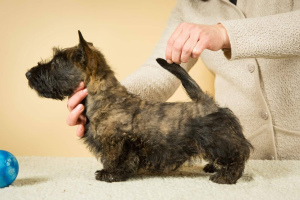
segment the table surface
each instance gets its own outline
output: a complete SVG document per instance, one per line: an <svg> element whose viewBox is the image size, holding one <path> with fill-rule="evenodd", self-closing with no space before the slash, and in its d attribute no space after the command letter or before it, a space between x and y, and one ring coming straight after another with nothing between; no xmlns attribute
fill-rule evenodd
<svg viewBox="0 0 300 200"><path fill-rule="evenodd" d="M283 200L300 199L300 161L266 161L252 160L248 161L244 174L236 185L221 185L209 181L209 174L205 174L199 164L192 166L184 166L177 171L171 174L157 175L140 175L125 182L111 183L100 182L94 179L94 171L101 169L102 165L94 158L74 158L52 157L17 157L20 167L20 171L18 176L14 183L10 186L0 190L0 199L28 199L33 200L37 199L41 200L50 199L56 200L61 199L90 199L105 200L116 199L120 200L125 199L149 199L153 200L168 199L231 199L253 199L257 200L262 199L285 199Z"/></svg>

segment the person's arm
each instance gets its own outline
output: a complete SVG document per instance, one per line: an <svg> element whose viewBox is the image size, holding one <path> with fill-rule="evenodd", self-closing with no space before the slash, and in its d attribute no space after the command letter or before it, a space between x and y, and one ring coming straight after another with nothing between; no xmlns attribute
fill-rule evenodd
<svg viewBox="0 0 300 200"><path fill-rule="evenodd" d="M180 86L180 81L174 76L170 73L165 70L156 62L156 58L165 58L165 54L167 43L172 34L178 25L182 23L180 3L179 5L178 3L172 11L164 31L152 54L145 63L136 71L124 79L121 83L132 93L139 95L141 98L152 101L166 101L176 90ZM182 64L182 67L186 69L187 71L194 65L197 60L195 59L190 59L189 62Z"/></svg>
<svg viewBox="0 0 300 200"><path fill-rule="evenodd" d="M290 12L262 17L242 19L223 21L219 22L226 28L231 45L231 49L224 49L225 56L229 59L254 58L277 58L296 57L300 57L300 10Z"/></svg>

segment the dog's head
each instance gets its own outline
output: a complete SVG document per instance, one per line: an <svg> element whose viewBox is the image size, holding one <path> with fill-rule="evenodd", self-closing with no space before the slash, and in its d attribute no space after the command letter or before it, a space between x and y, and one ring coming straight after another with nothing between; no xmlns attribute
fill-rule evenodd
<svg viewBox="0 0 300 200"><path fill-rule="evenodd" d="M80 31L78 31L79 35L79 45L69 48L63 49L53 48L53 58L49 61L43 61L38 63L38 65L30 69L26 74L28 81L29 86L33 89L36 90L39 96L49 98L63 100L66 96L70 96L78 86L81 81L84 81L86 85L91 81L95 79L95 77L100 78L105 75L108 70L110 70L105 61L104 57L97 49L93 47L93 44L85 41Z"/></svg>

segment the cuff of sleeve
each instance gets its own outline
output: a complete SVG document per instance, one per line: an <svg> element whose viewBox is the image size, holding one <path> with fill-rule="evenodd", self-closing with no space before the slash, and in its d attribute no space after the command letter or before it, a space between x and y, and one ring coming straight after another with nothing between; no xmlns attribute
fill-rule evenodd
<svg viewBox="0 0 300 200"><path fill-rule="evenodd" d="M225 57L229 60L239 59L238 58L240 57L235 53L238 51L236 51L238 47L237 43L235 39L235 37L233 37L235 30L233 26L234 26L234 24L233 20L229 20L231 21L225 21L219 22L226 28L229 39L231 45L231 49L227 48L222 49L223 52Z"/></svg>

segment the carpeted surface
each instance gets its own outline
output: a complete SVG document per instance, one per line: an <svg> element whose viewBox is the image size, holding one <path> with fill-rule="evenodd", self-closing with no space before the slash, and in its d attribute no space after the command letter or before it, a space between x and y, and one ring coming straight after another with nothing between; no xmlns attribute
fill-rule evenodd
<svg viewBox="0 0 300 200"><path fill-rule="evenodd" d="M190 200L197 199L202 200L206 199L213 200L229 199L250 200L270 199L275 200L279 199L288 200L300 199L300 161L249 161L246 168L244 175L236 185L220 185L209 181L209 175L203 173L200 166L186 166L182 168L177 172L170 175L156 176L140 175L126 182L112 183L99 182L94 179L94 171L101 169L101 165L93 158L67 158L45 157L17 157L20 167L20 171L17 179L11 186L0 189L0 200L21 200L25 199L32 200L74 200L79 199L90 200L108 200L113 199L120 200L124 199L133 200L137 199L142 200Z"/></svg>

